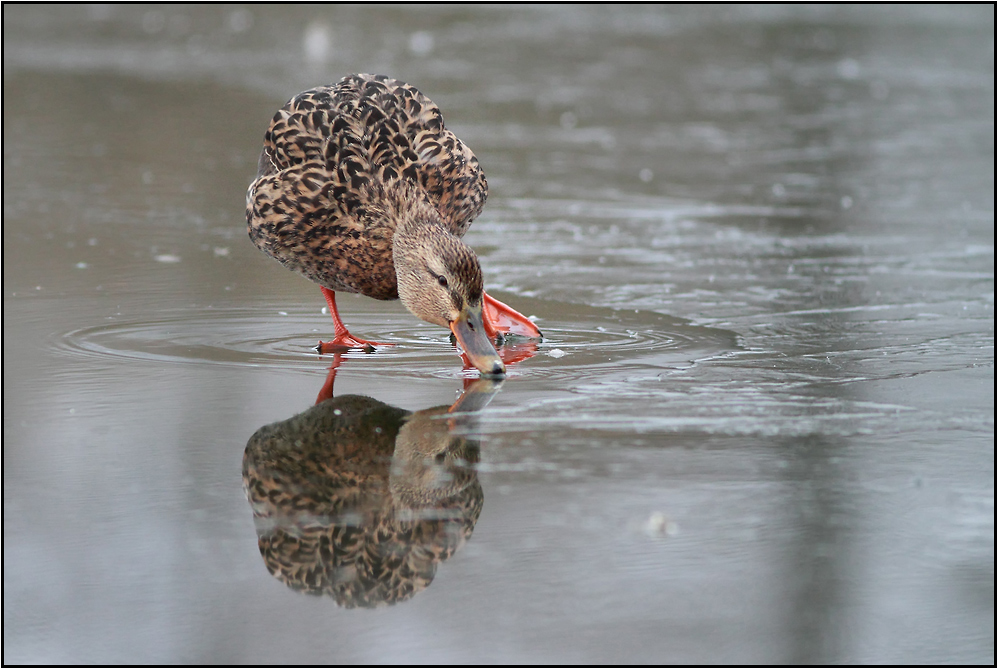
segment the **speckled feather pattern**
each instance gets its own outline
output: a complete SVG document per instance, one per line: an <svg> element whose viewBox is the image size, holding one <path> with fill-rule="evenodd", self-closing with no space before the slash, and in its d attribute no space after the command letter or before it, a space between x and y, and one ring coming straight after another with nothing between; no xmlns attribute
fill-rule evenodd
<svg viewBox="0 0 998 669"><path fill-rule="evenodd" d="M405 216L420 215L460 238L483 208L489 187L475 155L446 127L438 107L414 87L382 75L349 75L336 84L308 90L292 98L273 118L266 133L257 178L247 192L247 217L250 237L257 246L289 268L331 290L356 292L379 299L398 298L392 243L396 227Z"/></svg>
<svg viewBox="0 0 998 669"><path fill-rule="evenodd" d="M390 484L393 456L399 450L395 439L410 413L366 397L348 395L330 399L288 420L262 427L248 442L243 460L243 484L256 521L260 551L269 572L293 589L317 595L329 595L343 607L369 607L406 600L429 585L440 562L449 558L471 535L483 507L483 490L471 468L450 469L454 477L449 486L422 503L392 493ZM474 463L477 454L459 438L453 452ZM449 440L444 423L434 421L444 432L438 437Z"/></svg>

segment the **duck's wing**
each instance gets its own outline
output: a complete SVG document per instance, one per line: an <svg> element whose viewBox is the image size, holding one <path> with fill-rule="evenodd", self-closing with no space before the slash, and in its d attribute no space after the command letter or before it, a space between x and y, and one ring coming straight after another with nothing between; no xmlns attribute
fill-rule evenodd
<svg viewBox="0 0 998 669"><path fill-rule="evenodd" d="M351 215L363 202L362 192L371 181L388 183L399 178L418 183L454 234L462 236L484 205L488 189L485 177L473 152L445 127L439 108L415 88L404 83L381 75L358 74L346 77L335 85L315 88L295 96L275 115L266 134L258 178L305 165L326 171L329 181L323 190L336 202L326 206L326 214Z"/></svg>

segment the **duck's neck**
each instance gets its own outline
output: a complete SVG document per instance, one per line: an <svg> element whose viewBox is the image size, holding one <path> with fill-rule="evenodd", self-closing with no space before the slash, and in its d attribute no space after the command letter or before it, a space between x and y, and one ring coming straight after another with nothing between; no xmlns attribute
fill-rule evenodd
<svg viewBox="0 0 998 669"><path fill-rule="evenodd" d="M393 250L397 254L402 250L426 243L430 239L445 236L455 238L447 228L438 211L422 196L417 196L403 204L399 209L393 240Z"/></svg>
<svg viewBox="0 0 998 669"><path fill-rule="evenodd" d="M444 302L450 303L450 298L445 299L436 293L447 290L446 277L451 277L450 291L458 289L457 279L469 294L481 295L481 269L476 255L459 237L453 234L435 207L431 204L422 190L410 184L399 189L388 198L395 201L389 205L395 224L392 242L393 261L397 280L398 294L407 309L426 321L447 327L448 320L443 316Z"/></svg>
<svg viewBox="0 0 998 669"><path fill-rule="evenodd" d="M401 182L387 198L395 201L390 205L394 211L388 212L396 222L393 234L393 255L397 274L415 269L412 264L425 264L428 253L439 252L441 247L464 246L463 242L450 231L436 208L431 204L422 190L407 182Z"/></svg>

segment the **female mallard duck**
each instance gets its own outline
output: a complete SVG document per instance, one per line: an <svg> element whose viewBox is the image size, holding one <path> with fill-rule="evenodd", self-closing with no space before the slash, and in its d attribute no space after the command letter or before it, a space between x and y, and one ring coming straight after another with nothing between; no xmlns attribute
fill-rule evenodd
<svg viewBox="0 0 998 669"><path fill-rule="evenodd" d="M372 347L376 343L352 337L337 313L334 291L349 291L384 300L400 298L407 309L422 320L450 328L473 365L484 374L503 374L506 370L491 341L501 331L539 338L540 332L526 317L484 293L481 269L476 254L460 239L482 209L487 195L487 182L474 154L444 125L439 108L415 88L386 76L359 74L345 77L338 84L308 90L292 98L274 117L265 136L258 174L247 193L247 217L250 237L259 248L289 268L320 284L334 321L335 339L318 345L321 352Z"/></svg>

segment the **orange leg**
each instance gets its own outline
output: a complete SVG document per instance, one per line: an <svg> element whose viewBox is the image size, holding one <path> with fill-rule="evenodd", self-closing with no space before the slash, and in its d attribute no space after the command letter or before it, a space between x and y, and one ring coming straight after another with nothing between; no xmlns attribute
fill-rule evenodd
<svg viewBox="0 0 998 669"><path fill-rule="evenodd" d="M321 290L327 302L334 325L335 334L334 339L328 342L320 341L316 349L320 354L339 352L351 349L362 349L373 352L375 346L390 346L394 344L387 343L373 342L357 338L350 334L340 317L336 308L334 292L322 286Z"/></svg>
<svg viewBox="0 0 998 669"><path fill-rule="evenodd" d="M510 307L484 293L483 308L483 314L486 331L490 338L494 339L497 334L512 334L535 339L542 338L541 332L528 318Z"/></svg>

